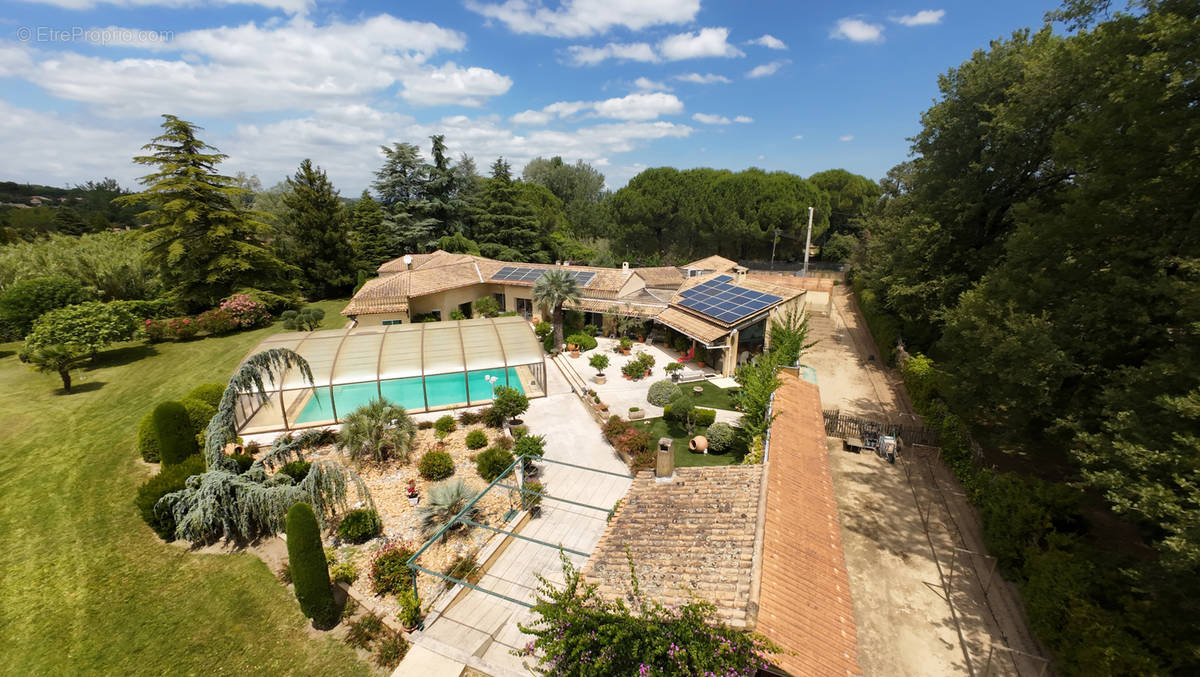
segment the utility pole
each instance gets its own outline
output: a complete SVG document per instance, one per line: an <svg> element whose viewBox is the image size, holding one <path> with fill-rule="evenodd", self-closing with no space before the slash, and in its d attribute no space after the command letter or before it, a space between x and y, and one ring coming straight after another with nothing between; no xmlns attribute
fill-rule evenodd
<svg viewBox="0 0 1200 677"><path fill-rule="evenodd" d="M804 254L804 264L802 277L807 277L808 268L811 243L811 233L813 221L814 207L808 207L809 214L806 241L806 246Z"/></svg>
<svg viewBox="0 0 1200 677"><path fill-rule="evenodd" d="M775 256L776 247L781 229L777 228L774 231L774 237L772 247L771 258L770 263L769 270L773 271L773 264Z"/></svg>

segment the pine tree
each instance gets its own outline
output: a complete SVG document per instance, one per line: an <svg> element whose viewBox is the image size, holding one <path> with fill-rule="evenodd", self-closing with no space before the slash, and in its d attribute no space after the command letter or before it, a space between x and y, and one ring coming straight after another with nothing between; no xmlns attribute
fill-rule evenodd
<svg viewBox="0 0 1200 677"><path fill-rule="evenodd" d="M537 219L528 205L520 199L518 187L512 180L509 164L499 157L492 166L492 178L488 180L479 195L475 208L475 220L472 239L480 244L480 249L487 255L494 255L498 248L509 256L515 255L519 257L509 260L526 261L530 253L539 250L539 236Z"/></svg>
<svg viewBox="0 0 1200 677"><path fill-rule="evenodd" d="M467 202L463 198L463 179L445 156L446 146L442 135L431 136L432 144L433 165L429 167L429 177L425 187L426 194L423 209L425 217L436 222L435 233L440 237L461 233L465 230L468 210Z"/></svg>
<svg viewBox="0 0 1200 677"><path fill-rule="evenodd" d="M373 272L383 263L401 254L394 235L384 224L384 214L378 202L371 197L368 191L364 190L359 200L354 203L349 215L349 238L355 252L358 269Z"/></svg>
<svg viewBox="0 0 1200 677"><path fill-rule="evenodd" d="M294 283L287 277L294 269L281 261L267 244L271 230L258 215L239 206L237 201L247 191L237 186L234 179L216 172L217 165L227 157L196 137L197 126L171 115L164 115L163 133L142 148L150 154L135 157L133 162L157 168L155 172L141 178L145 191L118 199L124 204L145 205L148 223L142 231L147 243L147 257L158 269L163 283L184 304L193 309L211 307L238 288L250 287L283 292L294 291Z"/></svg>
<svg viewBox="0 0 1200 677"><path fill-rule="evenodd" d="M385 157L384 165L377 172L374 184L384 215L384 224L404 251L426 251L432 247L438 236L435 228L436 222L426 217L424 204L430 167L424 163L419 148L412 144L396 143L392 147L382 146L381 150Z"/></svg>
<svg viewBox="0 0 1200 677"><path fill-rule="evenodd" d="M313 166L311 160L305 158L293 178L287 178L288 189L283 198L286 209L283 228L290 242L290 248L294 257L291 262L299 268L302 290L311 299L329 298L348 291L354 282L354 255L349 241L345 215L336 191L321 168Z"/></svg>

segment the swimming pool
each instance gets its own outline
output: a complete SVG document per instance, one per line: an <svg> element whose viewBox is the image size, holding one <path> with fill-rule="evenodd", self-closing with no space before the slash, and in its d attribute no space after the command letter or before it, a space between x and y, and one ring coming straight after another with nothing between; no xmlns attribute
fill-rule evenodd
<svg viewBox="0 0 1200 677"><path fill-rule="evenodd" d="M328 387L317 388L294 421L299 424L334 421L334 403L341 418L379 396L412 412L416 412L458 405L478 404L492 399L492 386L485 377L496 377L498 386L507 384L521 392L525 392L515 368L511 367L507 369L499 368L466 372L451 373L380 381L332 386L332 403Z"/></svg>

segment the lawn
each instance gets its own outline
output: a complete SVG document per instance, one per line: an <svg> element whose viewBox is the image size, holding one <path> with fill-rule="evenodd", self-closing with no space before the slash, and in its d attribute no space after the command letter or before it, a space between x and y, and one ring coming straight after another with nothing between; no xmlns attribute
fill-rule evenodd
<svg viewBox="0 0 1200 677"><path fill-rule="evenodd" d="M682 390L692 396L695 405L699 407L734 410L734 404L730 395L737 390L722 388L706 381L698 381L678 384ZM703 392L698 394L693 392L693 386L699 386L703 388Z"/></svg>
<svg viewBox="0 0 1200 677"><path fill-rule="evenodd" d="M687 445L692 436L705 434L706 427L697 427L691 436L682 424L659 417L645 419L641 421L632 421L633 424L646 430L656 445L659 438L668 437L674 439L675 466L680 467L727 465L739 463L745 454L744 444L734 449L732 453L718 454L710 454L692 453Z"/></svg>
<svg viewBox="0 0 1200 677"><path fill-rule="evenodd" d="M76 372L77 393L65 396L57 376L36 373L15 359L16 344L0 344L0 397L7 441L0 463L0 525L5 547L0 550L0 663L21 674L368 674L372 671L350 649L330 639L312 637L292 595L257 558L250 555L199 555L160 541L140 519L131 505L136 487L151 474L134 449L138 420L159 401L180 396L199 383L225 380L245 353L266 335L283 330L279 325L226 337L150 345L127 343L100 354L94 367ZM319 303L327 312L324 328L343 326L340 301Z"/></svg>

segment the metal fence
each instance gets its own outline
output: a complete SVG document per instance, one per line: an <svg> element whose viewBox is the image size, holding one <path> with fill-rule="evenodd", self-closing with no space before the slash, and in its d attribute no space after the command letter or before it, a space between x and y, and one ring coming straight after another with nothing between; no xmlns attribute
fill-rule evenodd
<svg viewBox="0 0 1200 677"><path fill-rule="evenodd" d="M906 444L915 444L931 446L939 446L939 440L936 431L922 426L869 420L845 415L837 410L823 411L826 436L843 438L850 437L862 437L867 426L875 426L881 434L898 437Z"/></svg>

